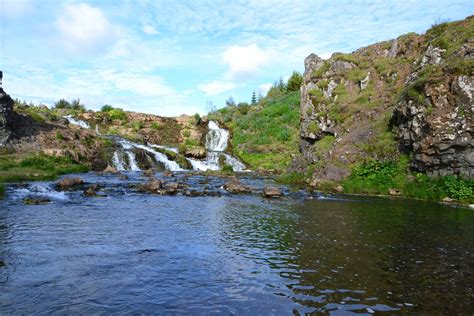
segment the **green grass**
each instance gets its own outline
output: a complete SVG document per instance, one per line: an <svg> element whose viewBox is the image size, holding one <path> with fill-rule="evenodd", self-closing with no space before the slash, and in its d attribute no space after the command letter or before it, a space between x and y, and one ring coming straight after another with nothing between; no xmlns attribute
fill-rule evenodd
<svg viewBox="0 0 474 316"><path fill-rule="evenodd" d="M389 189L396 189L400 191L402 196L406 197L432 201L440 201L444 198L448 197L456 200L461 203L474 203L474 180L468 180L453 176L448 176L441 178L430 178L424 174L411 175L407 172L408 162L408 157L403 156L396 160L372 161L359 165L352 170L351 176L347 179L342 181L344 187L345 193L368 194L378 194L387 195Z"/></svg>
<svg viewBox="0 0 474 316"><path fill-rule="evenodd" d="M232 138L231 143L234 154L242 159L247 165L253 169L261 168L281 171L285 169L291 161L291 155L298 152L299 132L299 113L300 95L299 91L286 93L282 96L271 98L266 98L255 106L252 106L246 114L242 114L238 110L231 107L219 111L218 119L222 119L226 117L230 117L228 125L232 132Z"/></svg>
<svg viewBox="0 0 474 316"><path fill-rule="evenodd" d="M50 180L54 180L60 175L72 173L81 173L89 171L89 167L73 162L70 158L64 157L52 157L44 155L36 155L25 157L21 157L9 154L5 155L0 155L0 196L4 195L4 183L11 182Z"/></svg>

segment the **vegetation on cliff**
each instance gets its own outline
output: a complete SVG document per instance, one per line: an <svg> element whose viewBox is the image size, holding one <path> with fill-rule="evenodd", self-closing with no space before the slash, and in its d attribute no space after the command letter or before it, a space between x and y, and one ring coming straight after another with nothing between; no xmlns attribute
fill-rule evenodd
<svg viewBox="0 0 474 316"><path fill-rule="evenodd" d="M299 106L300 98L299 87L301 83L301 75L295 71L286 84L281 80L275 83L266 96L259 99L253 104L228 102L228 106L208 114L209 118L221 121L230 129L232 135L231 146L234 155L240 157L252 170L262 170L280 173L287 169L295 155L299 153L298 149L299 135Z"/></svg>

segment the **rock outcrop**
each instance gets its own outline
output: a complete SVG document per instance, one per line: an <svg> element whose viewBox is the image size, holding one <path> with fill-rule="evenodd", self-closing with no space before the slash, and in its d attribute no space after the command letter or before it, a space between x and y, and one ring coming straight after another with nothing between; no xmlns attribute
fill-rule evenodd
<svg viewBox="0 0 474 316"><path fill-rule="evenodd" d="M14 124L15 115L13 111L13 105L14 103L12 99L3 89L0 84L0 146L3 146L13 138L14 134L14 128L13 124Z"/></svg>
<svg viewBox="0 0 474 316"><path fill-rule="evenodd" d="M369 159L381 160L395 158L401 154L409 154L411 170L434 176L457 175L474 178L473 125L474 99L474 40L471 35L474 28L474 16L463 21L443 24L433 27L425 35L408 34L393 40L372 45L348 54L335 53L326 61L312 53L305 60L305 69L301 91L301 118L300 151L307 165L313 166L313 179L338 180L348 176L353 166Z"/></svg>

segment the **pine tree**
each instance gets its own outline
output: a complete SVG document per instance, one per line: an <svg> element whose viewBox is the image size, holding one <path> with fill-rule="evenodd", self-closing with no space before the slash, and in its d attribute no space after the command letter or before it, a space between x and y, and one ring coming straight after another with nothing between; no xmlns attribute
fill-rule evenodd
<svg viewBox="0 0 474 316"><path fill-rule="evenodd" d="M251 104L254 105L257 103L257 100L255 91L253 91L251 100Z"/></svg>

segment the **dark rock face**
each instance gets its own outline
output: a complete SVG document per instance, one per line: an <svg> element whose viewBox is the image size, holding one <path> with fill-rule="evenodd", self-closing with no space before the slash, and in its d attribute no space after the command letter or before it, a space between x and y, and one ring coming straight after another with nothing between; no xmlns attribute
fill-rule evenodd
<svg viewBox="0 0 474 316"><path fill-rule="evenodd" d="M13 105L14 103L11 97L0 87L0 146L3 146L9 142L14 136L14 125L15 115L13 111Z"/></svg>
<svg viewBox="0 0 474 316"><path fill-rule="evenodd" d="M414 154L411 166L415 171L426 172L429 176L440 177L453 174L469 178L474 177L474 141L473 137L474 87L474 76L449 74L444 72L441 80L426 83L421 90L420 95L425 99L422 103L406 95L399 103L394 115L394 119L400 142L400 148L402 152ZM443 62L440 54L441 50L430 46L422 58L422 62L419 68L408 78L406 85L410 85L419 80L419 74L427 67L438 65ZM463 58L474 58L474 54L469 54Z"/></svg>

